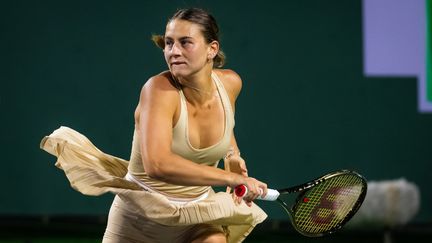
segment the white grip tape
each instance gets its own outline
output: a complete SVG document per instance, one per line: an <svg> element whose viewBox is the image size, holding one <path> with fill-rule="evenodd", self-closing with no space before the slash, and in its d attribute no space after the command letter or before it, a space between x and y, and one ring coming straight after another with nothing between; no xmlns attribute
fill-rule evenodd
<svg viewBox="0 0 432 243"><path fill-rule="evenodd" d="M259 196L258 199L263 200L271 201L275 201L279 196L280 194L277 190L273 189L268 189L267 192L266 196L264 197Z"/></svg>
<svg viewBox="0 0 432 243"><path fill-rule="evenodd" d="M277 190L273 189L268 189L265 197L260 196L256 199L270 201L274 201L278 198L280 194ZM242 197L248 193L248 190L246 186L245 185L241 185L242 189L243 187L243 191L242 195L236 195ZM263 192L261 188L259 188L260 194L264 193Z"/></svg>

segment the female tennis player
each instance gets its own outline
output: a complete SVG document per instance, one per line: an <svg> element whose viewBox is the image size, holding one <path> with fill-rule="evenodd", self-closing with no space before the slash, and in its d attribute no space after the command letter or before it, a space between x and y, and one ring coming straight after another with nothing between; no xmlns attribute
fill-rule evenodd
<svg viewBox="0 0 432 243"><path fill-rule="evenodd" d="M116 196L110 210L107 227L103 239L103 243L136 242L242 242L256 225L265 219L266 215L259 207L252 203L261 193L265 195L267 191L267 184L248 176L246 165L240 154L233 131L235 102L243 84L240 78L233 70L220 69L224 63L224 55L220 48L217 23L211 15L202 9L192 8L177 11L168 21L164 36L153 36L153 41L162 49L169 70L163 72L152 77L143 86L135 113L135 129L130 162L103 153L93 146L87 138L72 129L62 127L42 141L41 147L58 157L57 166L64 170L73 187L84 194L98 195L108 191L113 192ZM239 185L245 185L249 192L243 199L227 192L214 193L212 186L223 186L233 188ZM225 170L217 168L218 162L224 157Z"/></svg>

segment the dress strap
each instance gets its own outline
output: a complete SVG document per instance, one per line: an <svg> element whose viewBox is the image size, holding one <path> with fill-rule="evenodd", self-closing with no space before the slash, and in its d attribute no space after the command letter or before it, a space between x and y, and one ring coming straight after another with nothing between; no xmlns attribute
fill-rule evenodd
<svg viewBox="0 0 432 243"><path fill-rule="evenodd" d="M226 115L229 115L231 119L228 120L230 120L232 119L233 124L234 122L234 114L228 94L222 82L219 78L215 72L212 72L212 78L217 86L219 94L221 98L224 108L227 112L226 111Z"/></svg>

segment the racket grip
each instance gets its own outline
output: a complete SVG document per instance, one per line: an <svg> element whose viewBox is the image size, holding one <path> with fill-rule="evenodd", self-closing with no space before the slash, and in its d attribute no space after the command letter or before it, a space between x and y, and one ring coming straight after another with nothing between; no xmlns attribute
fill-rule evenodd
<svg viewBox="0 0 432 243"><path fill-rule="evenodd" d="M278 198L280 194L277 190L273 189L267 189L267 193L265 197L262 197L260 196L256 199L270 201L274 201ZM244 185L237 185L239 186L235 187L234 194L235 192L236 196L241 197L245 196L248 192L248 190L246 186ZM262 195L262 192L261 193Z"/></svg>

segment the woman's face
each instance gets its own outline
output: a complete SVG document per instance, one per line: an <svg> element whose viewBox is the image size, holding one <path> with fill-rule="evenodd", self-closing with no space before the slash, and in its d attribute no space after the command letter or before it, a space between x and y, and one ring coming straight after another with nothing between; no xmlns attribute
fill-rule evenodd
<svg viewBox="0 0 432 243"><path fill-rule="evenodd" d="M187 21L178 19L174 19L167 24L165 35L165 44L164 53L165 59L172 74L177 77L187 77L196 73L203 69L207 65L212 65L212 63L209 64L208 59L209 54L212 54L212 49L209 44L207 44L201 31L201 27L197 24Z"/></svg>

